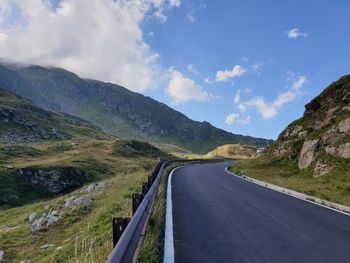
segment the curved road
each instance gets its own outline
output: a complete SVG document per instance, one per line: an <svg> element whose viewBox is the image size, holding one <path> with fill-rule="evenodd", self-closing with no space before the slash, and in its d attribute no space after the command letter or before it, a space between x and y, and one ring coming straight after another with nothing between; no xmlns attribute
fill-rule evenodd
<svg viewBox="0 0 350 263"><path fill-rule="evenodd" d="M237 178L226 172L225 168L229 163L217 163L188 166L175 170L172 177L173 235L174 239L175 259L176 263L196 262L200 263L211 262L219 263L224 262L244 262L311 263L315 262L350 263L350 216L345 215L280 193Z"/></svg>

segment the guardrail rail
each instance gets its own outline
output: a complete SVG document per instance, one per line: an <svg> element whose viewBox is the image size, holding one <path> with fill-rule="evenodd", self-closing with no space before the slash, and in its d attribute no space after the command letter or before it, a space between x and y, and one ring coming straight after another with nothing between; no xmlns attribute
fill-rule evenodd
<svg viewBox="0 0 350 263"><path fill-rule="evenodd" d="M107 263L127 263L136 262L148 222L161 178L164 168L175 163L181 165L195 163L213 162L214 161L218 162L221 159L193 159L189 160L185 159L186 160L168 160L160 162L153 170L151 175L148 177L148 181L142 185L142 194L133 193L132 198L132 218L113 218L112 222L113 230L113 240L114 248L108 258Z"/></svg>

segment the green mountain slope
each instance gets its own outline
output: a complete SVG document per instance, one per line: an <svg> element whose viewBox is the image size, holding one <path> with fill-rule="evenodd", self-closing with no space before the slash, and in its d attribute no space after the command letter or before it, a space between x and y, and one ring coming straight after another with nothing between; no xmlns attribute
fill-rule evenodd
<svg viewBox="0 0 350 263"><path fill-rule="evenodd" d="M137 93L132 92L120 86L93 80L83 79L72 73L62 69L54 68L46 68L38 66L16 66L2 64L0 68L0 85L20 95L33 101L38 105L43 108L67 113L81 117L109 132L122 138L135 139L161 143L174 144L197 153L205 153L220 145L231 143L237 143L261 146L265 146L272 142L269 140L233 134L217 128L206 122L197 122L161 103Z"/></svg>
<svg viewBox="0 0 350 263"><path fill-rule="evenodd" d="M137 159L144 158L155 164L157 158L171 158L148 143L135 141L124 141L104 132L99 128L84 120L70 115L43 110L29 101L0 88L0 208L19 205L40 199L51 197L72 191L83 184L113 176L116 170L126 169L130 160L137 165ZM120 159L125 159L125 167L120 167Z"/></svg>

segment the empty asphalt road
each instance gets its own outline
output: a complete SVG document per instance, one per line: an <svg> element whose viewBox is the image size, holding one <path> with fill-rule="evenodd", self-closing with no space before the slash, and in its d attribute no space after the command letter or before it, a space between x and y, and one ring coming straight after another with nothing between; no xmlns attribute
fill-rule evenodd
<svg viewBox="0 0 350 263"><path fill-rule="evenodd" d="M350 216L345 215L277 192L234 177L225 171L226 163L207 164L188 166L175 170L172 177L173 232L175 261L177 263L196 262L200 263L211 262L217 263L222 262L268 262L319 263L323 262L336 263L350 263Z"/></svg>

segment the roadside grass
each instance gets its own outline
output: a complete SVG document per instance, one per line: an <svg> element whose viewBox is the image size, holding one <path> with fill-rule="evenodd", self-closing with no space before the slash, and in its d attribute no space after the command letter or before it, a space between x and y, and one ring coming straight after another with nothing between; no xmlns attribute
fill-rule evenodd
<svg viewBox="0 0 350 263"><path fill-rule="evenodd" d="M65 209L64 217L53 225L46 229L32 234L30 232L30 224L27 217L34 211L45 212L45 206L50 206L50 209L58 209L63 206L64 199L70 196L77 194L80 189L69 194L45 201L1 211L0 216L0 226L13 226L18 228L7 232L5 231L0 231L0 249L4 250L4 262L19 262L22 260L29 260L33 262L105 262L112 249L112 233L111 220L113 216L122 217L131 217L131 199L130 197L133 192L141 190L141 182L145 180L150 171L141 169L135 172L130 170L126 173L123 172L106 181L106 188L97 191L93 196L93 201L90 206L78 208L74 210ZM51 244L54 246L44 249L39 247L45 244ZM60 251L56 248L61 246L64 246Z"/></svg>
<svg viewBox="0 0 350 263"><path fill-rule="evenodd" d="M4 250L4 258L2 262L33 262L38 263L55 262L105 262L112 249L112 233L111 218L116 217L131 217L131 197L132 193L141 191L141 182L146 181L153 168L158 162L157 158L171 158L168 154L162 152L146 143L133 142L131 146L138 151L131 156L115 153L115 146L131 145L129 141L112 139L104 140L94 139L77 138L66 141L55 141L8 146L0 144L0 250ZM22 168L49 169L47 168L73 167L83 170L90 175L88 183L94 181L102 181L107 183L105 188L91 192L93 201L91 205L73 210L64 207L64 200L74 195L81 195L80 190L86 188L87 184L81 185L70 193L54 196L40 187L35 187L27 181L17 176L17 171ZM33 212L37 212L39 216L54 210L63 211L63 218L47 228L32 234L28 217ZM149 151L145 156L141 153L146 147ZM46 244L53 245L45 249L39 247ZM46 206L50 206L49 210L45 210ZM56 249L62 245L62 249Z"/></svg>
<svg viewBox="0 0 350 263"><path fill-rule="evenodd" d="M146 233L138 259L139 263L158 263L163 261L163 253L164 237L165 225L166 203L166 197L167 185L168 177L171 171L179 165L174 164L164 169L162 177L160 183L152 212L146 232Z"/></svg>
<svg viewBox="0 0 350 263"><path fill-rule="evenodd" d="M248 160L238 160L229 170L239 175L243 172L244 174L250 177L283 187L287 188L309 195L330 201L350 206L350 163L346 160L328 156L323 158L328 162L333 164L334 168L330 173L324 176L317 177L313 177L313 172L314 164L310 165L310 167L300 171L296 161L285 159L275 160L265 156L256 159Z"/></svg>

